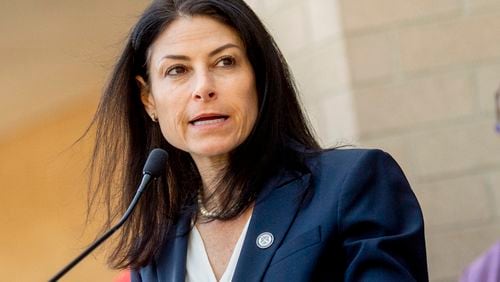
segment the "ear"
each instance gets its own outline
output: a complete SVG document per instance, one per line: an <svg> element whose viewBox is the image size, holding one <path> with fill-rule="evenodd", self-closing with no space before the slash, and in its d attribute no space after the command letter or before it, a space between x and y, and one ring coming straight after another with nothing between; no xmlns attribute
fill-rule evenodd
<svg viewBox="0 0 500 282"><path fill-rule="evenodd" d="M142 77L138 75L135 78L140 88L140 97L144 107L149 116L153 116L156 115L156 108L154 98L152 94L151 93L149 85L146 82Z"/></svg>

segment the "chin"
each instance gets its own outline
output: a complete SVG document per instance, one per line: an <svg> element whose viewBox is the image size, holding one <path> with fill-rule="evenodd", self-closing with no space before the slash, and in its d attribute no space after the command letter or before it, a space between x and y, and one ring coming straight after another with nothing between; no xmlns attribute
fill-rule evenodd
<svg viewBox="0 0 500 282"><path fill-rule="evenodd" d="M203 158L210 158L227 157L229 153L237 147L237 144L230 144L232 145L226 144L222 144L219 143L215 144L202 144L204 145L196 148L192 148L194 149L189 151L192 156L195 156Z"/></svg>

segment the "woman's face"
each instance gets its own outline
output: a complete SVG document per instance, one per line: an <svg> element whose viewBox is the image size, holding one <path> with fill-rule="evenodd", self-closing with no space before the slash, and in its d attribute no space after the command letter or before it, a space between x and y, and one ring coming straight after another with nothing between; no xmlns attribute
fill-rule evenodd
<svg viewBox="0 0 500 282"><path fill-rule="evenodd" d="M168 142L177 148L190 153L196 163L213 160L227 160L227 155L247 138L255 123L257 115L257 96L253 69L246 55L245 47L238 35L233 29L207 16L182 17L170 24L159 36L151 46L149 56L150 86L143 88L141 99L148 113L157 116L162 133ZM138 79L145 87L145 82L139 78Z"/></svg>

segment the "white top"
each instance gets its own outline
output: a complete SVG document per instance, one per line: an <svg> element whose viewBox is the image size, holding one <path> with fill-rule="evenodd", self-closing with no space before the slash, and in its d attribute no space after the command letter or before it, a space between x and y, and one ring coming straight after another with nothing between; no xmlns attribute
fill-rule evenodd
<svg viewBox="0 0 500 282"><path fill-rule="evenodd" d="M189 235L187 252L186 271L186 282L217 282L217 280L210 264L206 250L200 234L195 225ZM219 282L230 282L234 274L238 259L240 255L244 239L246 235L250 220L250 216L236 244L226 269Z"/></svg>

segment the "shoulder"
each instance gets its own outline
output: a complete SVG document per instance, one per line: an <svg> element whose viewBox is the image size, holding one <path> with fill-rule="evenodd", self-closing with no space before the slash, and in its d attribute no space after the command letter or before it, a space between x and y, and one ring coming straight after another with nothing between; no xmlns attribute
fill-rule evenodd
<svg viewBox="0 0 500 282"><path fill-rule="evenodd" d="M379 149L328 149L315 154L313 154L306 158L306 162L310 170L313 174L327 171L331 174L333 171L336 176L344 175L358 171L362 171L366 174L368 172L374 172L386 168L395 168L400 171L400 167L391 155Z"/></svg>
<svg viewBox="0 0 500 282"><path fill-rule="evenodd" d="M298 217L303 224L320 223L323 237L336 241L345 266L344 279L351 281L379 280L388 281L427 281L423 217L417 200L403 172L395 160L386 152L376 149L334 149L322 151L316 154L306 153L306 163L310 172L310 188L307 202Z"/></svg>
<svg viewBox="0 0 500 282"><path fill-rule="evenodd" d="M347 226L346 222L350 219L349 215L355 215L355 217L373 216L374 213L379 213L386 220L390 221L390 216L394 210L404 210L421 211L418 202L403 171L395 160L387 153L378 149L337 149L324 151L312 158L310 168L314 183L315 191L324 195L330 195L332 199L336 199L336 208L338 212L340 226ZM421 221L421 216L417 217L414 221ZM400 220L396 216L393 221Z"/></svg>
<svg viewBox="0 0 500 282"><path fill-rule="evenodd" d="M342 211L342 206L350 205L351 199L355 204L362 197L398 197L402 194L412 195L413 194L405 174L395 160L387 153L378 149L334 149L332 150L325 150L307 159L307 165L311 175L311 182L315 192L323 198L336 199Z"/></svg>
<svg viewBox="0 0 500 282"><path fill-rule="evenodd" d="M323 162L329 163L336 164L342 163L346 165L354 164L360 161L364 161L373 162L377 160L388 158L392 158L388 153L382 150L378 149L350 149L337 148L333 149L327 149L320 152L317 157Z"/></svg>

